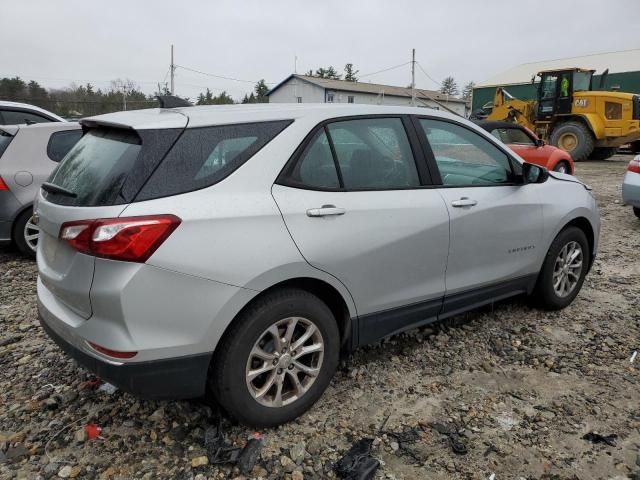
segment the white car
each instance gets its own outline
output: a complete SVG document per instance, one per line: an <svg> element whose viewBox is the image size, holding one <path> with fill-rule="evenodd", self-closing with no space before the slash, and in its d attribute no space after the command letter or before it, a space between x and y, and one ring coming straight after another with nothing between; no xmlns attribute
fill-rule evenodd
<svg viewBox="0 0 640 480"><path fill-rule="evenodd" d="M23 103L7 101L0 101L0 125L8 125L29 124L55 122L65 122L63 118L53 113L39 107L32 105Z"/></svg>

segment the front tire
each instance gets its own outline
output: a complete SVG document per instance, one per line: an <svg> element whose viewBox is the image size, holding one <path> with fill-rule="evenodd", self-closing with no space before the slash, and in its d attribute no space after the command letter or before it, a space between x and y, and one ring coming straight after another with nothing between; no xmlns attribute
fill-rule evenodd
<svg viewBox="0 0 640 480"><path fill-rule="evenodd" d="M535 300L544 308L548 310L557 310L565 308L574 300L581 288L589 266L591 255L588 242L585 233L579 228L572 226L560 232L552 243L548 251L541 271L539 275L534 295Z"/></svg>
<svg viewBox="0 0 640 480"><path fill-rule="evenodd" d="M39 237L39 230L38 226L32 223L31 220L33 213L32 209L28 209L18 217L14 224L12 235L13 241L20 252L27 257L35 258L36 254L37 244Z"/></svg>
<svg viewBox="0 0 640 480"><path fill-rule="evenodd" d="M272 427L292 420L304 413L317 401L329 384L339 363L340 338L336 320L327 305L314 295L304 290L288 288L270 293L256 301L240 314L217 348L209 374L209 387L215 399L229 414L243 424L256 427Z"/></svg>
<svg viewBox="0 0 640 480"><path fill-rule="evenodd" d="M568 162L564 161L559 161L555 166L553 170L554 171L561 173L565 173L570 174L570 166Z"/></svg>
<svg viewBox="0 0 640 480"><path fill-rule="evenodd" d="M575 162L585 160L590 156L594 149L594 139L593 135L587 126L580 122L574 121L569 121L556 126L553 130L550 137L550 143L555 146L569 153Z"/></svg>

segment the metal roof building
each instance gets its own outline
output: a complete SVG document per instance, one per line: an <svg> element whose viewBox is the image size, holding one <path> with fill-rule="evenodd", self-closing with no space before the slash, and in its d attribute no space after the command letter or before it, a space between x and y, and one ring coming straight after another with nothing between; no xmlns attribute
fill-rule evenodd
<svg viewBox="0 0 640 480"><path fill-rule="evenodd" d="M311 76L292 74L270 90L268 94L270 103L349 103L379 105L409 106L411 102L411 89L407 87L402 87L364 82L356 82L328 79ZM419 89L415 89L416 97L416 106L427 107L450 112L465 116L466 101L434 91Z"/></svg>
<svg viewBox="0 0 640 480"><path fill-rule="evenodd" d="M477 85L473 93L473 110L480 108L486 103L493 100L496 86L506 87L510 94L521 99L531 99L536 97L536 88L531 82L533 77L540 71L577 67L596 70L594 77L594 88L599 86L600 76L605 70L609 70L604 87L605 89L618 88L622 91L640 93L640 48L622 51L610 52L521 64L499 74Z"/></svg>

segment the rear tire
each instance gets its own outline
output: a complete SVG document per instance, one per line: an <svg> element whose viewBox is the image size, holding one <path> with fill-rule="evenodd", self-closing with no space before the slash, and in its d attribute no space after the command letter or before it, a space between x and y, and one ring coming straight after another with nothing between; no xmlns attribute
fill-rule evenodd
<svg viewBox="0 0 640 480"><path fill-rule="evenodd" d="M213 359L209 374L209 388L215 399L231 416L243 424L256 427L272 427L292 420L304 413L318 400L331 381L339 361L340 337L335 318L327 305L314 295L304 290L289 288L272 292L254 302L238 317L220 342ZM291 330L290 341L286 340L290 325L294 325ZM308 332L313 332L307 340L302 339ZM300 353L303 348L315 353ZM280 341L270 332L277 332ZM318 350L320 344L324 350Z"/></svg>
<svg viewBox="0 0 640 480"><path fill-rule="evenodd" d="M574 161L581 161L587 159L594 149L594 139L593 135L587 126L580 122L576 121L569 121L556 126L551 133L550 140L551 144L568 152L572 157Z"/></svg>
<svg viewBox="0 0 640 480"><path fill-rule="evenodd" d="M560 232L551 244L539 275L534 293L534 298L541 307L548 310L557 310L565 308L574 300L581 288L590 263L591 254L585 233L579 228L572 226ZM580 263L580 268L575 267Z"/></svg>
<svg viewBox="0 0 640 480"><path fill-rule="evenodd" d="M32 209L30 208L18 216L14 224L12 235L12 238L19 251L24 255L31 258L35 258L38 238L33 238L34 235L39 235L37 227L29 222L33 215Z"/></svg>
<svg viewBox="0 0 640 480"><path fill-rule="evenodd" d="M640 208L636 207L633 207L633 211L636 217L640 218Z"/></svg>
<svg viewBox="0 0 640 480"><path fill-rule="evenodd" d="M590 159L597 160L605 160L611 157L617 153L618 149L617 147L601 147L599 148L594 148L594 149L590 156Z"/></svg>

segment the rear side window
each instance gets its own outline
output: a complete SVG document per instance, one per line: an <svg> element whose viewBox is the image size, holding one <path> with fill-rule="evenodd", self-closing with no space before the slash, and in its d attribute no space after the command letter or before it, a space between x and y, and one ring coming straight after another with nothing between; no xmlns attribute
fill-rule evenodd
<svg viewBox="0 0 640 480"><path fill-rule="evenodd" d="M78 206L96 206L112 204L134 164L141 150L141 140L133 131L114 129L92 129L87 132L73 147L49 178L48 182L74 193L75 197L49 192L45 194L47 199L58 204Z"/></svg>
<svg viewBox="0 0 640 480"><path fill-rule="evenodd" d="M282 184L300 188L355 191L360 190L379 190L415 188L421 185L412 150L402 120L398 118L364 118L360 119L332 122L317 131L300 156L285 168L278 180Z"/></svg>
<svg viewBox="0 0 640 480"><path fill-rule="evenodd" d="M40 123L51 122L52 120L43 116L34 113L22 111L3 110L2 113L4 124L9 125L14 125L30 123Z"/></svg>
<svg viewBox="0 0 640 480"><path fill-rule="evenodd" d="M7 148L11 142L13 138L13 136L1 130L0 131L0 158L4 152Z"/></svg>
<svg viewBox="0 0 640 480"><path fill-rule="evenodd" d="M186 129L144 186L136 198L139 201L179 194L203 188L215 184L228 176L248 160L292 122L290 120Z"/></svg>
<svg viewBox="0 0 640 480"><path fill-rule="evenodd" d="M82 136L82 131L79 129L77 130L60 131L52 134L49 140L47 148L47 154L50 159L55 162L60 162Z"/></svg>

